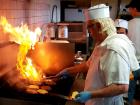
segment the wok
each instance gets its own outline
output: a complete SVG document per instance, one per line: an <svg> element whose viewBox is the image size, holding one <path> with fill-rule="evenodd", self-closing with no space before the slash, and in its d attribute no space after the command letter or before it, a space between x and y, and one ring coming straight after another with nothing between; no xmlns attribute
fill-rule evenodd
<svg viewBox="0 0 140 105"><path fill-rule="evenodd" d="M38 42L35 46L33 50L29 51L29 54L28 54L32 60L34 64L43 70L43 72L47 75L54 75L61 71L62 70L68 67L73 65L74 63L74 44L72 43L67 43L59 41L50 41L46 42Z"/></svg>
<svg viewBox="0 0 140 105"><path fill-rule="evenodd" d="M39 42L35 45L34 49L30 50L27 56L29 56L32 60L34 65L40 68L44 72L48 75L54 75L59 72L63 69L73 65L74 63L74 44L72 43L68 43L57 41L49 41L47 42ZM0 48L1 55L0 53L0 61L1 65L7 65L16 66L17 56L19 48L19 45L15 43L12 43L7 46L3 47Z"/></svg>
<svg viewBox="0 0 140 105"><path fill-rule="evenodd" d="M42 68L38 70L42 70L46 75L47 76L54 75L64 69L68 67L73 65L74 63L74 44L72 43L66 43L58 41L51 41L49 42L39 42L35 45L34 49L30 50L27 56L29 56L32 60L34 65L37 67ZM18 75L15 70L12 70L13 68L16 69L17 57L17 56L19 49L19 45L15 43L7 42L5 43L0 43L0 67L1 71L0 73L0 77L5 77L9 84L9 81L12 85L18 82L20 84L24 82L20 82L20 81L16 75ZM20 86L22 86L21 84ZM9 77L6 77L7 76ZM57 78L56 79L57 81Z"/></svg>

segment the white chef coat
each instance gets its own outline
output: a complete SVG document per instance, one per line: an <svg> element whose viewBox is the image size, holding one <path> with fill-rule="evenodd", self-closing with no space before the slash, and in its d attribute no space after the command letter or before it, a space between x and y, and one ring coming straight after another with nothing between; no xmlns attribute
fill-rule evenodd
<svg viewBox="0 0 140 105"><path fill-rule="evenodd" d="M85 90L93 90L93 91L97 89L103 88L109 85L114 83L119 84L129 84L129 80L130 68L134 70L138 69L139 67L138 61L137 60L135 56L135 50L132 44L129 40L126 35L123 35L120 34L116 35L108 36L100 45L96 46L91 56L87 62L88 65L89 63L89 68L86 79L85 84ZM86 102L86 105L123 105L123 102L122 95L118 95L118 96L109 97L105 98L94 98Z"/></svg>
<svg viewBox="0 0 140 105"><path fill-rule="evenodd" d="M138 60L139 64L140 62L140 16L139 18L135 18L129 21L128 24L128 36L132 42L133 42L136 49L136 56Z"/></svg>

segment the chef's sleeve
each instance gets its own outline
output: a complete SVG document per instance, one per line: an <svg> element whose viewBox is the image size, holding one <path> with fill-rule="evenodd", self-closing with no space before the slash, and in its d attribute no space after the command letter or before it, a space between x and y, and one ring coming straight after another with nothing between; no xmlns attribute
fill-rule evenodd
<svg viewBox="0 0 140 105"><path fill-rule="evenodd" d="M121 56L116 52L112 50L107 50L109 51L105 52L105 54L100 60L100 67L103 74L105 78L105 82L107 86L114 83L115 84L129 84L129 80L130 68L129 64L124 60L122 56Z"/></svg>

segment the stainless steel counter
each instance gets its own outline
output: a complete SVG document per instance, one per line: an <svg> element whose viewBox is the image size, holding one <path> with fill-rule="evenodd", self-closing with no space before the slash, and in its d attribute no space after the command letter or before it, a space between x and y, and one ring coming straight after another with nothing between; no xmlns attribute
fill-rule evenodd
<svg viewBox="0 0 140 105"><path fill-rule="evenodd" d="M52 105L50 104L36 103L37 102L28 101L15 99L7 98L0 98L0 105Z"/></svg>

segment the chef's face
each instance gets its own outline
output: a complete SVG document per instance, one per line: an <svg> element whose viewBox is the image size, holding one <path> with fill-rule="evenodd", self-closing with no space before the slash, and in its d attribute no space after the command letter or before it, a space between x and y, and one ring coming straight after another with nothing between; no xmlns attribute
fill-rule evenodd
<svg viewBox="0 0 140 105"><path fill-rule="evenodd" d="M119 34L123 34L127 35L127 30L126 29L121 27L117 27L117 33Z"/></svg>
<svg viewBox="0 0 140 105"><path fill-rule="evenodd" d="M88 30L89 34L90 32L90 36L94 39L96 39L98 37L100 26L99 28L99 23L91 21L88 22L88 28L87 26Z"/></svg>
<svg viewBox="0 0 140 105"><path fill-rule="evenodd" d="M101 42L102 40L103 34L102 36L101 27L100 23L92 21L88 21L88 28L87 26L88 30L88 31L91 37L97 42Z"/></svg>

